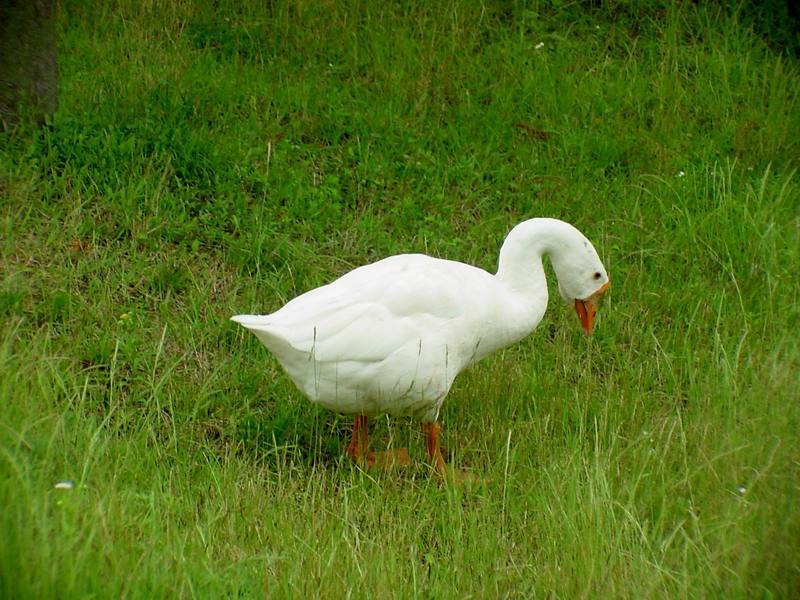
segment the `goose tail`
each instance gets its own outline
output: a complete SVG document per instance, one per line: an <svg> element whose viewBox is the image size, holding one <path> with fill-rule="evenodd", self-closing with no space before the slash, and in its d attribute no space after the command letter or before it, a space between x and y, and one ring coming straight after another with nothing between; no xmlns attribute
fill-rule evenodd
<svg viewBox="0 0 800 600"><path fill-rule="evenodd" d="M245 314L241 315L236 315L231 317L230 319L248 329L255 330L262 329L270 323L269 315L252 315Z"/></svg>

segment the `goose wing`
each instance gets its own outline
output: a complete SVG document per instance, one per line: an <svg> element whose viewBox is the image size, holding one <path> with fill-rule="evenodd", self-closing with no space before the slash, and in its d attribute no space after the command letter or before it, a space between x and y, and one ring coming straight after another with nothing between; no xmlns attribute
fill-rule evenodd
<svg viewBox="0 0 800 600"><path fill-rule="evenodd" d="M442 337L467 315L475 316L470 307L476 296L476 287L490 284L492 276L481 270L462 263L437 259L422 255L399 255L355 269L330 284L310 291L296 298L274 313L262 316L238 315L234 320L255 331L268 346L266 338L275 338L277 344L287 344L295 350L311 354L320 362L358 361L363 362L379 362L406 345Z"/></svg>

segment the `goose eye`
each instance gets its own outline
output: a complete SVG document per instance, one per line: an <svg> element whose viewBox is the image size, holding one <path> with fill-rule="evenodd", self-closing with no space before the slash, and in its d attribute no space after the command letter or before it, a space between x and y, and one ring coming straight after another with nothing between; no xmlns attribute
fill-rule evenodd
<svg viewBox="0 0 800 600"><path fill-rule="evenodd" d="M603 275L599 272L595 272L594 274L594 278L595 280L599 280L602 276Z"/></svg>

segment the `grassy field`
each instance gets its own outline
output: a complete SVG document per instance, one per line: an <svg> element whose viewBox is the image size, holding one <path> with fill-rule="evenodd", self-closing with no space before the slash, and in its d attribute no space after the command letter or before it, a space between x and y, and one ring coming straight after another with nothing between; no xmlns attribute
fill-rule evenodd
<svg viewBox="0 0 800 600"><path fill-rule="evenodd" d="M487 3L221 2L212 11L187 2L91 3L63 0L59 17L60 108L48 128L0 132L0 596L7 598L410 598L788 598L800 595L800 178L800 73L796 59L753 14L686 3ZM595 242L614 285L591 339L584 336L572 310L554 300L535 334L462 374L445 404L442 420L450 460L480 480L470 485L446 485L431 476L417 424L403 419L376 419L374 447L409 445L415 466L388 472L360 470L343 457L351 420L308 404L257 340L227 319L235 313L266 312L360 264L399 252L424 252L493 269L502 238L514 224L536 215L570 220Z"/></svg>

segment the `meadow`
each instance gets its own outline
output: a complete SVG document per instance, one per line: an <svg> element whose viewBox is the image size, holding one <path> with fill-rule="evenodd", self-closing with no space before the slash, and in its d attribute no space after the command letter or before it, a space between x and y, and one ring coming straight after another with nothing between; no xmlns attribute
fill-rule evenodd
<svg viewBox="0 0 800 600"><path fill-rule="evenodd" d="M370 2L366 0L89 3L63 0L58 18L60 107L45 128L24 125L0 133L0 592L3 598L790 598L800 596L800 179L800 72L795 45L745 5L658 2ZM562 218L579 227L596 245L613 282L591 339L584 335L571 307L560 304L551 271L551 306L532 336L476 365L458 378L441 414L448 460L475 475L472 483L443 482L431 474L418 424L406 419L374 419L374 448L408 446L414 465L387 471L361 469L343 457L352 421L309 404L255 337L227 319L237 313L265 313L361 264L400 252L422 252L494 269L501 240L512 226L535 215Z"/></svg>

